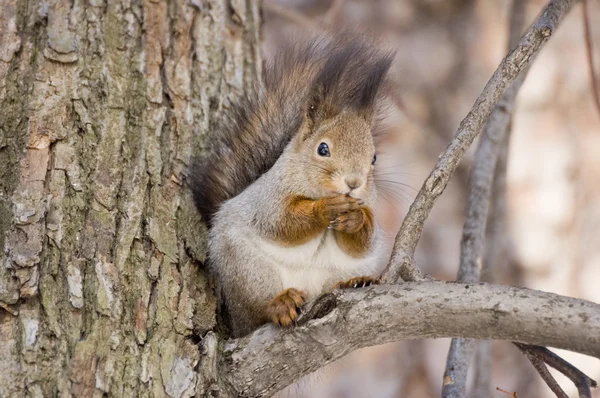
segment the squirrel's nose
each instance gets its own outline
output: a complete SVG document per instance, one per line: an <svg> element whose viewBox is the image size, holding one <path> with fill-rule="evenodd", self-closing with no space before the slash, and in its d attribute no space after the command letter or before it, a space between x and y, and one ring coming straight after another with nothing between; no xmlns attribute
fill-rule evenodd
<svg viewBox="0 0 600 398"><path fill-rule="evenodd" d="M363 180L361 177L355 176L348 176L350 177L345 177L345 182L348 187L352 190L357 188L363 185Z"/></svg>

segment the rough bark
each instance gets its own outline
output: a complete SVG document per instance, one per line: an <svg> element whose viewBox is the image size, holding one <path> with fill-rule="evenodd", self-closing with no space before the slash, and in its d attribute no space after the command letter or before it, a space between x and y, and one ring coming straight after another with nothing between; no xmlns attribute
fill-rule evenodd
<svg viewBox="0 0 600 398"><path fill-rule="evenodd" d="M0 195L0 333L0 396L192 396L199 379L195 370L201 355L196 339L215 326L215 300L202 267L205 249L205 230L194 209L184 178L192 151L202 149L202 141L229 101L259 76L259 5L245 0L162 1L32 1L0 0Z"/></svg>

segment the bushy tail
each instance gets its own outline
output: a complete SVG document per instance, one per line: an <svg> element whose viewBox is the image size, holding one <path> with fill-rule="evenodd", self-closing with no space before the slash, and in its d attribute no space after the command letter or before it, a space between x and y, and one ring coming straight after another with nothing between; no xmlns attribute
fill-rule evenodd
<svg viewBox="0 0 600 398"><path fill-rule="evenodd" d="M328 107L340 110L350 107L375 114L377 94L391 63L393 55L379 53L374 44L355 34L346 32L330 37L324 36L298 41L288 46L271 61L265 71L264 86L247 92L232 108L224 119L220 128L209 136L210 143L205 156L194 158L190 172L191 184L196 205L202 217L209 225L214 214L223 202L237 195L272 167L292 139L310 116L308 114L315 109L315 101Z"/></svg>

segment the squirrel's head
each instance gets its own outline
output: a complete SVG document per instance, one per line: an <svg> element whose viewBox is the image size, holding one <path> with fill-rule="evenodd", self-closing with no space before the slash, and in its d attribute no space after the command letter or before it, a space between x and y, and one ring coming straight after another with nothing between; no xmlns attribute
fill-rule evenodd
<svg viewBox="0 0 600 398"><path fill-rule="evenodd" d="M375 149L370 122L363 117L349 110L346 110L320 124L316 131L306 136L297 145L296 155L299 162L299 172L305 176L306 180L316 182L312 188L316 196L322 196L334 194L348 194L356 198L364 198L370 187L370 176L373 170L376 159Z"/></svg>
<svg viewBox="0 0 600 398"><path fill-rule="evenodd" d="M317 196L336 194L346 194L358 198L364 198L371 187L370 177L376 162L375 147L372 130L377 111L378 94L393 58L391 54L382 55L367 47L362 43L358 42L344 46L327 57L315 79L309 92L304 111L304 120L300 132L296 138L295 149L296 157L299 161L298 173L304 174L307 181L314 181L314 187L309 188Z"/></svg>

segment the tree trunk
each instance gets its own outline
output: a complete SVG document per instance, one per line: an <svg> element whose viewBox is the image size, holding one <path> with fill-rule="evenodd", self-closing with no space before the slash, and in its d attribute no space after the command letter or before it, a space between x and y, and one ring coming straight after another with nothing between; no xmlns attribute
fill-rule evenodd
<svg viewBox="0 0 600 398"><path fill-rule="evenodd" d="M206 235L186 185L186 173L191 154L201 150L203 138L210 132L227 102L260 76L260 7L251 0L102 1L52 0L47 2L0 0L0 247L0 396L192 396L200 392L199 337L215 326L215 300L203 269Z"/></svg>

